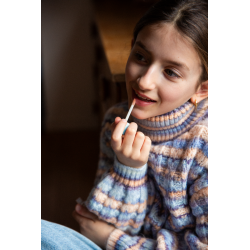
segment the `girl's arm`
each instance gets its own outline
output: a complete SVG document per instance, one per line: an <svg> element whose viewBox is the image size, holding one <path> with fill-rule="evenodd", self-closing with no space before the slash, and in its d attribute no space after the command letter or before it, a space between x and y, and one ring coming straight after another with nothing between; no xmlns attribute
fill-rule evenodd
<svg viewBox="0 0 250 250"><path fill-rule="evenodd" d="M137 168L133 168L126 166L119 162L112 148L111 149L112 124L117 116L125 117L127 110L115 106L106 113L103 124L103 128L101 134L101 150L96 182L95 186L92 190L86 202L86 207L100 219L113 224L120 229L135 234L139 232L145 216L147 199L147 188L146 184L147 178L146 174L147 170L147 164L141 165Z"/></svg>
<svg viewBox="0 0 250 250"><path fill-rule="evenodd" d="M80 205L77 205L76 209L73 213L74 217L80 226L80 233L89 239L103 249L111 250L116 249L123 250L127 249L142 250L146 249L151 250L157 249L164 250L176 250L179 244L177 235L173 232L163 229L158 232L156 240L138 236L131 236L109 224L97 218L97 216L88 211L85 207L81 207L79 211ZM187 247L182 249L188 249Z"/></svg>
<svg viewBox="0 0 250 250"><path fill-rule="evenodd" d="M208 248L207 242L208 232L207 209L208 211L207 184L207 166L200 167L195 163L196 167L190 170L190 176L192 177L198 174L199 177L195 179L188 190L190 195L189 203L192 213L196 217L192 228L183 230L176 232L168 229L167 223L158 232L155 240L139 236L132 236L125 232L112 226L109 227L102 224L98 229L97 225L90 221L85 221L83 224L79 223L84 232L83 234L89 237L93 241L97 243L102 241L102 245L106 245L106 249L117 249L121 250L134 249L138 250L149 249L159 249L163 250L168 249L172 250L179 249L204 250ZM154 193L153 180L149 179L147 184L149 195L155 197L152 206L160 199ZM98 233L103 227L107 227L106 232L109 231L110 235ZM151 211L150 206L149 205L148 207Z"/></svg>
<svg viewBox="0 0 250 250"><path fill-rule="evenodd" d="M144 220L146 212L148 190L147 189L147 177L146 173L147 169L147 165L144 165L142 168L138 169L131 168L123 165L115 158L114 165L107 173L92 191L87 200L86 205L89 210L103 220L114 225L118 228L134 235L138 233L140 230Z"/></svg>

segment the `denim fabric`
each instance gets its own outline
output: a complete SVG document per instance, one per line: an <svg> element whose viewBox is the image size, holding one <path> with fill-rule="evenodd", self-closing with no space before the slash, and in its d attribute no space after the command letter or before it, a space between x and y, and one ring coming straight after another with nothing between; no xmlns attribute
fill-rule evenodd
<svg viewBox="0 0 250 250"><path fill-rule="evenodd" d="M101 248L87 238L82 235L79 233L71 229L61 225L53 223L43 220L41 220L41 249L44 250L78 250L101 250Z"/></svg>

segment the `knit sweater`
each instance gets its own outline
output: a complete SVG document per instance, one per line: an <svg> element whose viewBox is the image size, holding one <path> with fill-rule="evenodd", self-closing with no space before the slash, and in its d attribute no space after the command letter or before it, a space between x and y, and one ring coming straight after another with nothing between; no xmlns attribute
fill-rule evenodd
<svg viewBox="0 0 250 250"><path fill-rule="evenodd" d="M125 166L118 161L110 145L111 135L110 127L117 116L124 118L128 110L128 103L117 104L106 113L102 126L101 137L101 151L95 186L91 192L86 202L86 206L101 219L113 224L116 228L109 237L106 249L162 249L180 250L189 249L196 250L207 249L208 239L208 129L207 125L208 109L208 100L206 99L199 103L196 111L193 104L188 102L168 113L148 119L141 120L131 117L130 121L138 123L138 130L151 138L152 143L147 164L138 169Z"/></svg>

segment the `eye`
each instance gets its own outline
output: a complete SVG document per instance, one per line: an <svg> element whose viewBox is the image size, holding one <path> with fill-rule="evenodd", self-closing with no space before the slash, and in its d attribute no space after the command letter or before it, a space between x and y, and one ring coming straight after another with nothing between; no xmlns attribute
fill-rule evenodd
<svg viewBox="0 0 250 250"><path fill-rule="evenodd" d="M143 57L145 56L143 56L137 52L136 51L135 56L138 61L144 62L147 60Z"/></svg>
<svg viewBox="0 0 250 250"><path fill-rule="evenodd" d="M175 73L175 72L170 69L166 69L165 72L168 76L173 77L180 78L180 76Z"/></svg>

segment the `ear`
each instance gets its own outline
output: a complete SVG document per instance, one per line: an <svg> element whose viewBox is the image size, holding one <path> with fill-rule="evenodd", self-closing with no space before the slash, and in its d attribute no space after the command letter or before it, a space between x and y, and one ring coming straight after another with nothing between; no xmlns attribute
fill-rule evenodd
<svg viewBox="0 0 250 250"><path fill-rule="evenodd" d="M203 82L201 83L203 84L200 84L196 92L191 98L191 102L194 103L195 103L195 101L198 103L204 99L208 97L208 80Z"/></svg>
<svg viewBox="0 0 250 250"><path fill-rule="evenodd" d="M132 38L131 43L131 50L133 48L134 42L134 38Z"/></svg>

